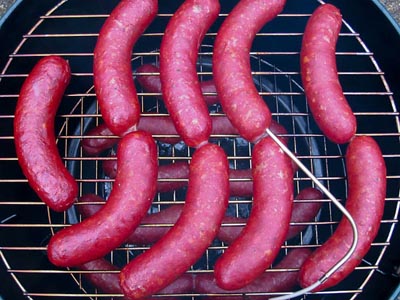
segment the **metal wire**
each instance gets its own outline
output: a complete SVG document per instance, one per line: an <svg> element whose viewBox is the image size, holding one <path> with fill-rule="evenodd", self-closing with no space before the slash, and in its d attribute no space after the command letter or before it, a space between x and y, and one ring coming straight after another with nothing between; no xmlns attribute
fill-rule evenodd
<svg viewBox="0 0 400 300"><path fill-rule="evenodd" d="M41 57L51 54L61 55L70 61L73 73L71 84L65 95L64 104L57 117L58 143L61 155L68 167L72 170L80 188L80 196L90 191L107 197L114 181L105 176L102 167L103 162L115 159L107 156L95 157L84 154L80 145L81 140L95 137L87 135L87 130L101 122L101 115L98 109L92 84L92 51L100 27L109 13L98 9L85 10L79 0L63 0L37 20L36 24L21 38L21 42L11 54L0 76L0 99L10 107L15 107L21 85L34 62ZM254 79L261 95L266 99L275 119L289 131L284 136L289 139L289 147L306 166L337 198L340 203L344 203L347 195L346 171L343 160L344 147L329 143L316 127L306 104L298 69L299 42L302 37L301 27L296 27L296 33L281 26L282 31L274 31L274 25L256 36L256 43L266 45L252 50L251 59ZM23 240L6 239L0 243L0 256L10 275L27 299L67 297L80 299L118 297L123 295L103 293L91 285L85 278L85 274L92 272L75 269L54 269L47 265L32 266L29 262L34 258L45 258L46 245L50 236L60 229L70 225L72 215L81 220L76 208L90 203L79 203L70 212L60 214L49 211L28 187L27 180L18 172L0 173L0 187L4 190L24 191L6 193L0 196L0 210L8 213L1 218L0 230L3 236L21 236ZM344 83L344 90L360 123L359 132L376 138L382 146L399 140L399 115L392 92L373 54L364 43L361 36L346 22L339 39L339 48L336 53L339 64L339 77ZM375 241L368 256L368 263L357 267L350 278L352 284L317 293L316 297L332 295L333 299L354 299L361 293L380 263L391 238L398 218L400 198L398 186L387 193L387 211L381 225L382 237ZM320 246L333 232L341 217L341 213L329 198L314 200L324 203L319 217L306 223L313 237L307 241L305 232L283 244L280 259L292 249L303 247L313 249ZM212 136L214 142L220 144L227 152L231 168L242 169L251 168L252 145L247 143L235 134L226 135L217 133ZM133 76L155 76L159 73L138 73L135 68L145 63L159 63L159 42L163 34L163 27L149 29L141 38L142 45L155 45L150 48L145 47L135 48L132 55ZM143 108L141 117L168 116L162 101L158 99L162 94L148 92L138 87L138 95ZM160 164L176 161L189 161L193 151L180 143L172 147L158 142ZM187 271L194 274L213 272L213 262L228 245L216 240L208 249L203 260ZM199 52L199 77L204 81L212 76L210 65L215 31L207 34L208 41ZM0 142L4 148L13 148L12 124L14 116L12 108L0 112L0 128L7 128L0 132ZM147 249L151 246L122 245L106 258L117 265L124 265L132 256ZM156 212L168 206L184 203L185 189L168 193L157 194L151 212ZM239 217L247 217L251 208L252 197L231 197L228 214ZM50 276L72 282L77 288L53 291L49 287L33 286L28 282L41 280ZM298 22L303 25L311 13L291 11L277 16L277 22ZM0 161L1 169L19 169L15 152L1 152ZM308 186L313 186L312 180L300 170L295 173L295 193ZM388 165L399 161L400 153L389 148L383 148L384 158ZM290 291L265 291L260 293L250 293L245 296L286 296ZM187 293L165 297L216 297L222 294L206 294ZM388 185L398 182L400 175L396 170L388 171ZM160 11L157 17L164 24L170 19L171 13ZM215 105L210 108L212 116L224 115L219 105ZM265 272L294 272L298 269L269 269ZM165 223L141 225L145 227L172 226ZM389 125L390 130L383 131L378 125L382 122ZM161 138L178 136L160 134L153 137ZM370 110L371 104L380 104L379 109ZM294 226L305 225L301 222L290 224ZM118 139L114 135L105 139ZM175 182L187 179L170 179ZM227 17L225 12L219 18ZM235 181L249 181L244 178ZM306 299L313 299L311 294ZM114 273L118 271L103 271Z"/></svg>

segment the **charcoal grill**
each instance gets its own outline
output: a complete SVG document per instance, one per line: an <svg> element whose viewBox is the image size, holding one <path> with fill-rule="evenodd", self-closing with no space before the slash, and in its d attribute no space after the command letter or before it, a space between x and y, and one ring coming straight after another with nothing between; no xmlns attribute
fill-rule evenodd
<svg viewBox="0 0 400 300"><path fill-rule="evenodd" d="M84 275L90 271L56 268L47 261L46 244L54 233L81 218L75 207L64 213L54 213L44 205L30 188L19 167L15 153L12 129L15 107L21 85L34 64L43 56L57 54L69 60L73 75L56 119L58 147L67 167L78 181L81 195L91 192L107 197L114 182L102 172L102 162L109 159L110 150L99 157L85 155L80 145L81 139L90 138L86 131L102 122L92 83L93 49L101 26L118 1L49 0L45 1L17 1L1 24L0 37L3 42L0 52L0 189L0 256L3 264L1 293L5 299L115 299L123 295L103 293L86 281ZM400 125L398 109L400 74L399 70L400 32L398 26L385 16L376 1L330 1L342 10L344 21L337 47L337 57L339 76L345 93L358 121L358 133L374 137L381 147L388 168L387 179L388 186L385 211L378 236L361 264L344 282L326 291L302 296L297 299L386 299L399 281L394 268L400 261L398 231L400 159L399 139ZM273 117L288 129L289 146L322 183L344 204L347 193L347 185L344 157L346 146L331 143L319 131L307 107L299 73L299 53L303 31L309 16L321 2L313 0L288 0L284 11L257 35L251 53L251 59L254 81L273 113ZM329 198L315 200L323 202L322 210L302 234L283 244L280 259L291 249L300 247L317 248L331 235L342 215ZM160 42L167 22L182 1L161 1L157 18L135 46L132 56L133 70L144 63L158 63ZM250 168L252 145L235 135L215 135L213 140L226 150L231 167L239 169ZM220 16L207 35L199 52L198 73L202 81L211 78L212 42L221 23L237 1L224 1ZM145 92L138 85L138 93L142 108L142 117L150 118L157 115L169 115L157 94ZM190 160L193 150L180 143L174 146L158 143L160 164L176 161ZM215 259L227 246L216 239L199 262L188 271L192 273L212 272ZM115 264L121 266L134 256L148 248L131 245L122 245L106 257ZM185 189L155 196L151 211L156 212L167 206L184 203ZM228 214L247 217L251 206L251 198L231 197ZM295 192L314 183L301 170L295 173ZM187 293L167 296L191 299L212 298L218 294L203 295ZM285 294L285 291L272 292L259 293L260 299ZM219 104L210 108L211 115L224 115ZM273 272L293 272L293 269L278 269ZM157 73L139 74L134 71L132 76L143 75L153 76ZM383 46L390 39L390 46Z"/></svg>

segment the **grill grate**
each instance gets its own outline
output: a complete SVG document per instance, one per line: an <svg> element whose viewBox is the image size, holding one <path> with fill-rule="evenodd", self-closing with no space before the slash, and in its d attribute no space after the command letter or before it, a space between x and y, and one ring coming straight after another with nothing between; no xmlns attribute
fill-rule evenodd
<svg viewBox="0 0 400 300"><path fill-rule="evenodd" d="M105 4L85 4L77 0L63 0L38 19L36 24L21 38L21 42L11 54L0 76L0 99L2 106L0 113L0 141L2 149L0 153L0 185L2 192L0 206L2 213L0 255L9 273L28 299L56 298L103 299L122 295L102 293L87 282L83 276L91 271L54 268L46 259L46 245L51 235L81 218L76 209L77 205L66 213L55 213L48 210L29 187L19 168L15 154L12 127L15 106L21 84L37 60L44 55L57 54L69 60L73 73L72 79L56 120L59 150L68 168L78 181L81 195L91 192L107 197L114 181L103 174L102 163L113 158L107 156L93 157L84 154L80 145L80 140L93 137L87 135L88 129L102 122L92 84L93 49L100 28L116 1ZM259 33L250 54L255 84L273 112L273 117L287 129L290 147L339 200L344 202L347 194L347 185L343 154L346 148L327 141L317 128L307 108L299 74L299 52L303 29L312 10L306 11L290 0L285 11ZM398 146L400 125L399 116L392 93L378 64L358 33L346 22L339 37L337 52L339 76L349 102L358 118L358 133L373 136L381 146L388 169L388 189L385 214L379 234L365 260L346 281L331 290L304 296L304 299L354 299L361 293L379 264L390 241L397 221L400 201L398 188L399 172L396 168L400 157ZM322 244L332 233L341 217L339 212L329 199L324 198L322 211L309 225L307 230L283 245L280 257L285 256L288 250L301 247L315 248ZM145 63L157 63L159 59L158 49L165 26L178 4L160 4L160 10L156 20L138 42L131 57L133 70ZM237 135L212 135L214 141L227 151L231 168L240 169L250 168L251 146ZM198 72L202 81L211 78L212 41L219 26L230 10L224 6L220 17L207 35L199 54ZM190 160L193 150L180 143L174 146L158 143L160 164ZM142 118L168 114L158 94L145 92L138 86L138 93L142 106ZM215 259L227 246L217 240L208 249L203 258L187 272L193 273L212 272ZM148 246L123 245L106 257L114 264L122 266L132 257L145 250ZM152 212L156 212L170 205L183 204L185 189L173 192L157 194L152 206ZM251 197L231 197L228 213L235 216L247 217L251 205ZM312 186L312 181L299 170L295 175L295 195L304 187ZM217 296L217 294L204 295L189 293L166 297L190 297L194 299ZM219 105L210 107L211 115L224 115ZM292 269L270 269L265 272L286 272L297 271ZM284 291L266 292L258 296L280 295ZM53 285L42 284L49 279L58 284ZM145 226L171 226L171 224L151 224ZM155 73L140 74L134 71L134 75L159 75Z"/></svg>

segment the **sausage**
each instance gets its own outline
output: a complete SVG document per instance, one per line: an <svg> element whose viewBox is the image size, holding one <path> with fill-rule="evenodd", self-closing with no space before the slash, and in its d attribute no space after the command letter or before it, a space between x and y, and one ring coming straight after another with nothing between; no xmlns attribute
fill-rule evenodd
<svg viewBox="0 0 400 300"><path fill-rule="evenodd" d="M166 116L155 116L147 117L145 116L140 119L137 129L147 131L154 135L155 139L161 142L171 144L176 144L182 140L179 136L170 117ZM118 142L118 138L111 133L106 124L101 124L87 132L88 138L84 138L81 143L83 149L86 154L95 156L112 147ZM223 116L211 116L212 124L212 134L219 135L237 135L237 131L231 124L227 118ZM276 125L279 126L283 128L283 125ZM92 138L95 136L100 138Z"/></svg>
<svg viewBox="0 0 400 300"><path fill-rule="evenodd" d="M167 181L157 181L157 191L161 193L164 192L170 192L181 188L187 186L187 181L189 174L189 165L185 162L180 161L171 164L159 166L158 179L163 179ZM241 197L251 197L253 193L253 185L251 173L251 169L229 169L229 176L230 180L229 184L230 196ZM114 178L117 170L117 160L104 160L102 166L105 174L112 179Z"/></svg>
<svg viewBox="0 0 400 300"><path fill-rule="evenodd" d="M227 290L232 290L241 288L248 284L263 273L271 264L279 252L281 246L285 240L289 227L293 201L293 176L291 164L291 160L269 136L264 138L255 145L252 157L253 195L252 209L247 224L239 236L225 251L217 260L215 266L215 275L218 286Z"/></svg>
<svg viewBox="0 0 400 300"><path fill-rule="evenodd" d="M188 164L182 161L166 165L160 165L159 168L157 188L157 192L170 192L185 187L187 183L186 179L188 178L189 170ZM252 180L251 169L229 169L229 176L230 180L229 184L230 196L235 197L251 197L253 194L253 184ZM108 159L103 161L102 165L104 174L112 179L115 177L117 169L117 161L113 159ZM293 173L297 172L297 165L292 162Z"/></svg>
<svg viewBox="0 0 400 300"><path fill-rule="evenodd" d="M132 50L134 45L142 34L151 23L157 14L158 6L158 0L122 0L115 8L106 20L99 33L99 37L95 46L93 67L94 83L95 90L102 116L107 126L115 135L122 136L131 131L136 129L140 116L140 107L134 82L132 75L131 60Z"/></svg>
<svg viewBox="0 0 400 300"><path fill-rule="evenodd" d="M178 9L167 24L160 48L160 77L164 102L166 107L169 112L174 123L177 131L185 143L190 147L198 147L207 142L211 133L212 124L207 105L204 100L196 70L197 55L200 44L209 28L217 18L220 10L220 6L219 1L211 0L186 0Z"/></svg>
<svg viewBox="0 0 400 300"><path fill-rule="evenodd" d="M172 226L178 219L182 211L183 205L173 205L169 207L161 210L159 212L146 215L142 220L141 225L160 225L171 224L171 226L140 226L130 233L125 242L129 244L140 245L148 245L156 242L167 233ZM105 202L101 197L94 194L87 194L78 199L81 204L77 206L77 211L81 214L83 218L87 218L97 213ZM87 204L89 203L96 203L94 204Z"/></svg>
<svg viewBox="0 0 400 300"><path fill-rule="evenodd" d="M370 248L372 243L378 232L384 209L386 190L386 166L379 146L374 139L368 136L356 136L350 143L346 151L345 160L347 172L348 184L348 196L345 207L352 216L356 224L359 238L355 251L342 267L314 290L319 291L336 285L349 275L360 263ZM342 218L337 228L331 237L309 257L302 267L299 274L299 283L304 287L311 285L323 276L339 259L343 257L350 247L353 239L352 230L350 224L346 218Z"/></svg>
<svg viewBox="0 0 400 300"><path fill-rule="evenodd" d="M219 98L223 109L229 119L242 137L251 142L257 141L260 137L264 135L266 129L270 126L271 120L271 113L265 102L259 95L252 78L249 54L255 35L265 24L274 18L284 8L285 0L272 0L268 1L260 0L241 0L233 9L223 23L218 31L214 46L213 57L213 70L214 80Z"/></svg>
<svg viewBox="0 0 400 300"><path fill-rule="evenodd" d="M114 146L119 141L119 137L113 135L111 131L104 122L103 123L86 132L86 136L89 137L81 140L81 145L84 152L88 155L95 156L100 155L104 151Z"/></svg>
<svg viewBox="0 0 400 300"><path fill-rule="evenodd" d="M181 141L181 138L177 136L178 134L171 119L166 116L152 116L150 117L142 117L139 121L138 130L142 130L147 131L154 135L154 138L159 141L164 143L175 144ZM101 124L88 131L85 138L81 142L83 150L87 155L96 156L100 154L104 151L112 147L120 140L108 129L106 124ZM237 131L225 116L212 116L212 135L216 138L220 135L238 135ZM286 128L272 119L270 130L279 136L282 141L286 143L288 142L288 138Z"/></svg>
<svg viewBox="0 0 400 300"><path fill-rule="evenodd" d="M78 186L75 180L66 168L60 156L56 143L54 123L57 111L70 80L71 72L68 62L57 56L49 56L41 59L34 67L22 85L15 112L14 129L15 146L19 164L30 185L42 201L48 205L52 210L60 212L69 208L77 198Z"/></svg>
<svg viewBox="0 0 400 300"><path fill-rule="evenodd" d="M287 271L287 269L299 269L308 256L311 254L311 250L307 248L294 248L277 264L273 268L277 272L264 272L251 283L240 289L229 291L220 288L216 283L215 278L213 273L201 273L196 275L195 280L195 292L202 294L216 294L239 293L268 293L289 291L294 288L297 284L298 271ZM245 295L241 296L229 296L213 297L209 299L226 299L233 300L248 299L252 300L261 299L265 299L265 296L249 295Z"/></svg>
<svg viewBox="0 0 400 300"><path fill-rule="evenodd" d="M330 4L325 4L318 7L314 12L307 23L302 42L300 57L301 76L308 105L317 124L326 137L333 142L340 144L349 142L351 138L355 135L357 127L356 119L343 93L342 87L339 81L337 70L335 52L336 44L340 30L342 21L342 17L339 10L334 6Z"/></svg>
<svg viewBox="0 0 400 300"><path fill-rule="evenodd" d="M101 258L96 260L86 263L78 267L79 270L86 271L104 271L103 273L97 272L83 273L83 275L93 286L97 288L101 291L105 293L114 294L122 294L121 288L119 284L119 273L120 269L105 259ZM192 275L188 274L184 274L166 288L159 292L159 294L168 294L185 293L192 292L193 288L193 279ZM160 297L163 299L174 299L171 297Z"/></svg>
<svg viewBox="0 0 400 300"><path fill-rule="evenodd" d="M229 185L230 189L230 196L233 197L251 197L253 194L253 182L252 178L251 169L229 169L229 175L230 181Z"/></svg>
<svg viewBox="0 0 400 300"><path fill-rule="evenodd" d="M139 227L132 232L126 240L126 243L137 245L147 245L157 242L177 221L182 211L182 205L173 205L155 213L149 214L142 220L141 225L158 225L162 224L162 226L143 226ZM321 202L317 201L309 202L309 200L315 200L322 199L322 193L318 190L314 188L305 188L296 197L297 202L294 203L290 222L295 223L308 222L316 216L321 207ZM230 216L224 216L221 227L218 232L216 238L222 241L226 244L231 244L239 235L244 226L230 226L226 224L245 224L248 219ZM85 218L92 216L103 206L104 200L99 196L92 194L88 194L80 197L79 202L83 204L77 206L78 212ZM290 226L286 239L290 239L306 228L306 225ZM171 224L171 226L163 226L166 224ZM96 203L92 205L88 203Z"/></svg>
<svg viewBox="0 0 400 300"><path fill-rule="evenodd" d="M139 225L141 220L146 214L151 204L156 192L157 168L157 151L155 143L150 134L142 131L137 131L128 134L120 141L117 154L120 167L111 193L107 202L99 212L82 222L63 229L55 234L50 240L47 249L49 261L55 265L64 267L76 266L102 257L123 243L129 234Z"/></svg>
<svg viewBox="0 0 400 300"><path fill-rule="evenodd" d="M88 131L86 135L88 137L81 140L81 144L84 152L88 155L96 156L118 143L119 138L112 133L104 122ZM138 130L147 131L155 135L169 135L172 137L154 137L161 142L173 144L178 143L181 139L178 137L173 137L177 135L174 125L169 117L163 116L154 116L150 117L141 117L138 124Z"/></svg>
<svg viewBox="0 0 400 300"><path fill-rule="evenodd" d="M92 272L94 273L83 273L83 275L91 284L102 292L106 293L117 294L122 294L122 292L119 283L119 278L118 273L112 273L111 271L117 272L119 269L118 267L112 264L102 257L98 259L94 260L78 266L78 269L84 271L104 271L104 273Z"/></svg>
<svg viewBox="0 0 400 300"><path fill-rule="evenodd" d="M155 293L173 281L187 270L200 258L216 236L227 208L229 195L228 178L228 161L223 149L217 145L209 143L195 150L191 161L188 188L183 210L174 227L169 230L167 234L149 249L142 254L131 260L129 264L122 269L120 277L120 283L125 295L132 299L143 298Z"/></svg>
<svg viewBox="0 0 400 300"><path fill-rule="evenodd" d="M181 161L177 161L177 162L165 165L159 165L158 170L157 192L161 193L166 192L174 191L187 186L187 180L189 172L189 167L188 163ZM117 170L117 160L104 160L103 163L103 169L106 175L111 178L115 178Z"/></svg>
<svg viewBox="0 0 400 300"><path fill-rule="evenodd" d="M151 133L156 136L155 139L161 142L170 144L174 144L179 143L182 139L179 137L174 125L170 117L166 116L153 116L149 117L142 117L139 123L139 128L143 130L147 131ZM158 138L157 135L161 135Z"/></svg>
<svg viewBox="0 0 400 300"><path fill-rule="evenodd" d="M136 79L145 92L156 94L156 97L160 99L162 98L162 92L161 83L159 75L160 70L157 66L150 64L144 64L136 69L137 75ZM200 82L200 86L205 102L209 106L219 103L218 97L216 95L216 89L213 80L209 80Z"/></svg>
<svg viewBox="0 0 400 300"><path fill-rule="evenodd" d="M290 223L302 223L311 221L317 214L320 210L322 205L321 201L314 201L310 202L309 200L317 200L322 199L323 195L319 190L310 187L304 189L297 195L296 200L293 207ZM226 216L223 221L223 223L218 235L218 239L222 241L227 244L232 244L235 240L240 234L243 229L243 226L237 226L239 225L231 226L228 225L224 226L224 224L246 224L246 219L234 217L230 217ZM286 238L286 240L290 239L294 237L300 232L304 230L308 225L293 225L295 226L290 226Z"/></svg>

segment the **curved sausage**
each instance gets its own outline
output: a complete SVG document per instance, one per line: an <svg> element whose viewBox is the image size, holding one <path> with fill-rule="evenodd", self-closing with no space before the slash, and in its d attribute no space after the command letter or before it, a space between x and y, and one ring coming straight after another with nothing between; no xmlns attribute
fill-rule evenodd
<svg viewBox="0 0 400 300"><path fill-rule="evenodd" d="M356 132L356 119L345 97L338 77L337 70L335 52L336 44L339 34L342 21L342 17L339 10L334 6L330 4L326 4L318 7L314 12L307 23L303 38L300 56L301 76L308 105L317 124L326 137L335 143L341 144L349 142Z"/></svg>
<svg viewBox="0 0 400 300"><path fill-rule="evenodd" d="M158 9L158 0L124 0L119 3L106 20L100 31L99 36L94 51L94 62L93 70L95 91L100 108L102 116L109 129L116 135L122 136L136 128L140 117L140 107L132 74L131 59L133 46L155 17Z"/></svg>
<svg viewBox="0 0 400 300"><path fill-rule="evenodd" d="M170 192L187 186L187 180L189 172L189 163L181 161L177 161L177 162L165 165L159 165L158 170L157 192L161 193L166 192ZM115 178L117 171L117 160L104 160L103 163L103 169L106 175L111 178Z"/></svg>
<svg viewBox="0 0 400 300"><path fill-rule="evenodd" d="M79 266L78 265L78 269L84 271L104 271L104 273L92 272L94 273L84 273L82 274L91 284L102 292L107 293L118 294L122 294L122 292L119 283L119 277L118 273L113 273L110 271L119 271L118 267L112 264L103 258L101 258L86 263Z"/></svg>
<svg viewBox="0 0 400 300"><path fill-rule="evenodd" d="M67 170L59 154L54 131L54 125L56 114L66 88L70 81L71 71L68 62L58 56L48 56L40 60L32 70L22 86L16 107L14 123L14 133L16 152L20 166L30 185L44 203L54 210L59 212L64 211L72 205L76 199L78 192L78 186L71 174Z"/></svg>
<svg viewBox="0 0 400 300"><path fill-rule="evenodd" d="M202 294L216 294L239 293L266 293L290 291L292 289L297 285L298 271L285 271L288 269L299 269L308 256L311 254L311 250L306 248L296 248L289 251L287 255L277 264L273 268L277 272L264 272L251 283L240 289L229 291L222 289L216 285L214 274L210 273L201 273L196 275L195 280L195 292ZM220 300L224 299L235 300L247 299L254 300L260 299L260 295L245 295L241 296L230 296L212 297Z"/></svg>
<svg viewBox="0 0 400 300"><path fill-rule="evenodd" d="M177 131L185 143L190 147L198 147L207 142L211 133L211 120L208 109L203 97L196 69L197 55L200 44L209 28L218 16L220 8L219 1L211 0L186 0L178 9L168 23L160 47L160 76L164 101L174 123Z"/></svg>
<svg viewBox="0 0 400 300"><path fill-rule="evenodd" d="M247 224L237 239L228 247L215 264L215 274L217 285L226 290L232 290L241 288L248 284L263 273L271 264L279 252L281 246L285 240L289 227L293 201L293 173L290 159L270 137L265 137L255 145L252 157L253 193L253 206Z"/></svg>
<svg viewBox="0 0 400 300"><path fill-rule="evenodd" d="M315 290L322 290L336 285L349 275L359 264L370 248L372 243L378 232L381 220L383 215L386 191L386 166L379 146L374 139L368 136L356 136L350 143L346 152L345 159L347 171L349 191L346 203L346 208L353 218L357 227L359 238L355 251L348 261L337 271ZM343 257L350 247L353 239L352 229L348 220L344 217L331 237L307 259L300 271L299 278L300 284L304 287L311 285L323 276L337 261Z"/></svg>
<svg viewBox="0 0 400 300"><path fill-rule="evenodd" d="M147 245L155 243L164 236L177 221L182 211L183 205L173 205L161 210L158 212L146 215L143 219L140 225L159 225L164 224L161 226L138 226L126 239L125 243L136 245ZM77 211L81 214L84 219L93 215L99 211L105 202L101 197L94 194L86 194L79 199L79 203L83 203L77 206ZM166 224L171 224L171 226L163 226ZM95 204L88 204L93 203Z"/></svg>
<svg viewBox="0 0 400 300"><path fill-rule="evenodd" d="M105 123L103 123L89 130L86 135L86 138L82 139L81 144L84 152L88 155L96 156L118 143L119 137L115 136ZM152 116L150 117L144 117L140 118L137 129L150 132L151 134L158 135L171 135L171 137L154 137L155 139L165 143L174 144L182 140L178 137L172 137L177 135L177 133L173 123L169 117L165 116Z"/></svg>
<svg viewBox="0 0 400 300"><path fill-rule="evenodd" d="M150 117L142 117L139 122L138 126L138 130L142 130L147 131L154 135L154 138L159 141L164 143L175 144L181 141L181 137L176 137L178 134L170 117L164 116L152 116ZM112 147L119 141L119 138L112 133L108 128L106 124L101 124L88 131L85 138L81 142L82 147L85 154L95 156ZM212 133L217 139L219 135L238 135L237 131L225 116L212 116ZM285 128L273 119L271 122L270 130L279 136L283 142L287 143L288 141L287 132ZM170 135L168 137L163 135Z"/></svg>
<svg viewBox="0 0 400 300"><path fill-rule="evenodd" d="M111 131L104 122L95 127L89 130L86 134L87 138L81 139L81 145L83 150L85 154L93 156L99 155L104 151L109 149L119 142L119 137L113 135Z"/></svg>
<svg viewBox="0 0 400 300"><path fill-rule="evenodd" d="M169 231L169 230L178 219L182 211L183 205L179 205L170 206L155 213L149 214L143 218L141 225L152 225L150 226L141 226L135 229L126 239L126 243L137 245L148 245L156 242ZM290 223L302 223L311 221L316 216L320 209L322 204L320 201L308 201L322 199L322 193L318 190L314 188L304 188L297 196L293 208ZM246 224L247 219L238 217L228 216L224 216L221 226L217 234L216 238L222 241L226 244L231 244L239 235L244 226L239 225L231 226L227 224ZM99 196L92 194L88 194L83 196L79 199L79 203L84 203L77 206L77 210L84 218L88 218L100 210L105 201ZM305 225L290 226L286 239L292 238L307 227ZM166 224L171 224L171 226L164 226ZM156 226L162 223L163 226Z"/></svg>
<svg viewBox="0 0 400 300"><path fill-rule="evenodd" d="M213 63L213 73L219 99L224 111L229 119L239 132L242 137L251 142L255 142L264 134L266 129L270 126L271 120L271 114L269 109L264 101L259 95L252 79L249 53L256 33L268 22L274 18L284 8L285 0L241 0L233 9L223 23L218 31L214 46Z"/></svg>
<svg viewBox="0 0 400 300"><path fill-rule="evenodd" d="M216 145L208 143L197 149L194 153L190 166L189 183L184 208L174 227L169 230L167 234L148 250L135 258L122 270L120 278L121 285L125 295L132 299L139 299L155 293L167 285L189 269L203 254L215 237L218 231L228 204L229 193L228 180L228 161L223 149Z"/></svg>
<svg viewBox="0 0 400 300"><path fill-rule="evenodd" d="M83 275L93 286L97 288L101 291L105 293L116 294L122 294L122 290L119 283L119 273L120 269L116 266L112 264L104 258L101 258L96 260L88 262L78 267L79 270L88 271L105 271L103 272L97 272L83 273ZM185 293L192 292L193 288L193 276L189 274L184 274L171 284L164 289L159 292L159 294L168 294ZM167 297L162 297L160 298L166 300L175 298L169 296ZM152 299L157 299L161 297L152 298Z"/></svg>
<svg viewBox="0 0 400 300"><path fill-rule="evenodd" d="M176 162L171 164L159 166L158 179L163 179L168 181L157 181L157 191L161 193L164 192L170 192L181 188L187 186L187 181L189 174L189 165L185 162ZM251 169L229 169L229 176L230 180L229 184L230 196L239 197L251 197L253 194L253 184L252 180ZM112 179L115 178L117 170L117 160L104 160L102 165L105 175Z"/></svg>
<svg viewBox="0 0 400 300"><path fill-rule="evenodd" d="M136 72L138 73L136 78L138 82L143 89L145 91L149 93L153 93L157 95L156 97L160 99L162 98L162 92L161 83L159 75L158 75L160 71L158 67L154 65L150 64L144 64L137 68ZM200 86L205 102L209 106L219 103L218 97L216 95L216 89L213 80L209 80L200 82ZM153 74L146 74L144 73L155 73Z"/></svg>
<svg viewBox="0 0 400 300"><path fill-rule="evenodd" d="M76 266L102 257L123 243L131 232L139 225L141 220L146 214L151 204L156 192L157 168L157 151L155 143L150 134L140 131L136 131L124 136L119 145L117 155L120 167L111 193L107 202L99 212L82 222L63 229L54 235L50 240L47 250L49 259L55 266Z"/></svg>
<svg viewBox="0 0 400 300"><path fill-rule="evenodd" d="M323 198L323 194L318 190L312 187L301 190L300 192L296 197L296 202L294 202L290 223L302 223L311 221L317 214L320 210L322 205L322 201L308 201L311 200L318 200ZM225 216L222 226L217 237L226 244L232 244L238 237L243 229L243 226L234 225L236 226L223 225L226 224L245 224L247 220L242 218L232 217ZM307 225L294 225L289 227L286 238L286 240L293 238L307 227Z"/></svg>

